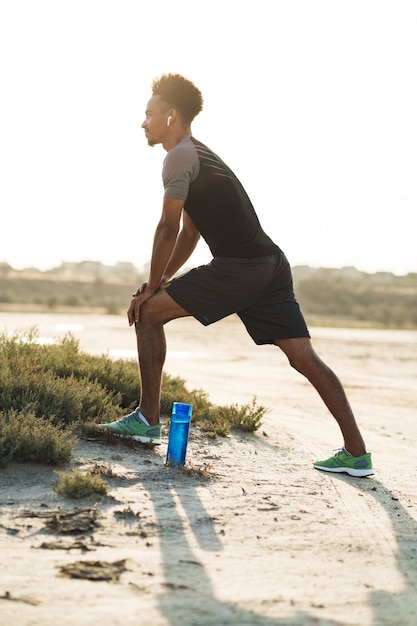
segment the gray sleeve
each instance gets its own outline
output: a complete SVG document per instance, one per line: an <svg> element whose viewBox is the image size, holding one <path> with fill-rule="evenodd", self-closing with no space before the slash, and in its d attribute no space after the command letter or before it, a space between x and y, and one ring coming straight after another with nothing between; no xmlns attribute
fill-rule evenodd
<svg viewBox="0 0 417 626"><path fill-rule="evenodd" d="M164 198L171 198L175 199L186 200L188 195L189 185L197 176L199 172L199 161L197 153L193 145L190 141L189 144L179 144L174 148L168 152L163 165L162 176L164 188Z"/></svg>

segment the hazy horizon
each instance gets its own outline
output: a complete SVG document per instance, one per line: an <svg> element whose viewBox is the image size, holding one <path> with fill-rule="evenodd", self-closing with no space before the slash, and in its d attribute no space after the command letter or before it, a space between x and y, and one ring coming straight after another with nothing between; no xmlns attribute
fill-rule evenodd
<svg viewBox="0 0 417 626"><path fill-rule="evenodd" d="M28 271L37 271L40 273L46 273L61 269L64 265L81 265L91 263L100 265L104 268L115 269L120 264L128 263L132 265L135 271L140 273L145 272L148 268L150 261L149 259L145 264L138 266L133 263L122 261L107 264L97 259L81 259L78 261L68 261L64 260L57 265L43 268L34 265L32 266L16 267L5 261L0 261L0 266L3 264L9 265L13 271L21 272ZM405 276L412 274L417 274L417 270L403 273L398 273L387 270L380 270L370 271L362 270L354 265L335 266L327 265L314 265L306 263L304 264L292 264L292 269L295 270L306 267L312 270L332 270L337 271L352 270L369 275L383 273L391 274L398 277ZM187 262L183 267L184 272L194 266ZM179 274L183 270L179 270Z"/></svg>

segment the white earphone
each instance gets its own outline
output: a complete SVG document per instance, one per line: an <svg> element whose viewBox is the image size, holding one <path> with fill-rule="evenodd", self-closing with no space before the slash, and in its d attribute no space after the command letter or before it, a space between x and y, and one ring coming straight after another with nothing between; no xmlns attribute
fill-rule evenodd
<svg viewBox="0 0 417 626"><path fill-rule="evenodd" d="M167 120L167 126L170 126L170 124L172 120L172 116L170 115Z"/></svg>

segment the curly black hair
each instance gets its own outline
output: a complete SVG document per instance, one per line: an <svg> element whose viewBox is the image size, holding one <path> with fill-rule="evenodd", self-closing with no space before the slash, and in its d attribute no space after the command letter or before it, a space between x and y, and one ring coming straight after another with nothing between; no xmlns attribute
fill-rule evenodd
<svg viewBox="0 0 417 626"><path fill-rule="evenodd" d="M153 81L152 86L152 95L158 96L170 106L176 109L186 123L190 124L203 107L203 98L201 93L193 83L179 74L173 74L169 73L161 76Z"/></svg>

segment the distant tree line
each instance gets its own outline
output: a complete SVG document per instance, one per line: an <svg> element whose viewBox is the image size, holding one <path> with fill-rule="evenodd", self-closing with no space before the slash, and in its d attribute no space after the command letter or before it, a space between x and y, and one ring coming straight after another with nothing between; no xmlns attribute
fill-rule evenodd
<svg viewBox="0 0 417 626"><path fill-rule="evenodd" d="M24 275L20 276L15 274L3 278L0 272L0 309L12 310L14 307L28 309L32 306L38 310L79 309L98 309L110 314L118 314L121 310L126 311L133 292L144 281L144 277L139 274L132 274L129 278L125 277L121 280L115 280L112 276L106 279L100 276L83 276L75 278L56 277L41 273L35 274L31 277Z"/></svg>
<svg viewBox="0 0 417 626"><path fill-rule="evenodd" d="M335 323L347 322L369 324L383 327L400 328L417 328L417 273L409 274L405 276L397 276L387 273L366 274L350 268L339 270L321 268L316 270L302 271L295 268L294 275L294 282L298 301L307 316L325 319L329 318Z"/></svg>
<svg viewBox="0 0 417 626"><path fill-rule="evenodd" d="M336 269L299 266L293 268L294 284L297 298L309 323L340 325L353 324L395 328L417 328L417 273L411 273L405 276L398 276L385 272L370 274L351 268ZM101 310L110 314L118 314L126 311L132 293L146 278L146 274L135 271L119 276L85 275L72 277L41 271L19 272L0 264L0 311L34 307L38 310L87 309Z"/></svg>

